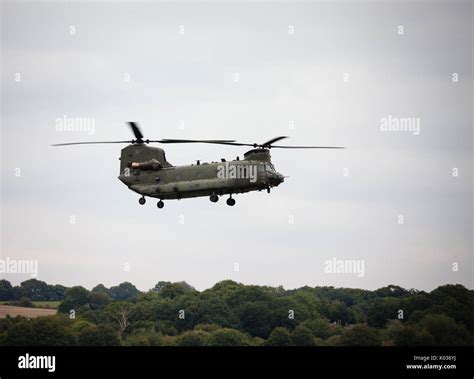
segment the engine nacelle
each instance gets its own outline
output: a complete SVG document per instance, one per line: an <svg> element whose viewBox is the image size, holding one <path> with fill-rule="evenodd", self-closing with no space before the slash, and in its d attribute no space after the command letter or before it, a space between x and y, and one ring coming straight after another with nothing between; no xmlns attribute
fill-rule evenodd
<svg viewBox="0 0 474 379"><path fill-rule="evenodd" d="M133 169L145 170L146 171L153 170L155 171L161 169L162 165L159 161L155 159L151 159L151 160L144 162L131 162L129 166Z"/></svg>

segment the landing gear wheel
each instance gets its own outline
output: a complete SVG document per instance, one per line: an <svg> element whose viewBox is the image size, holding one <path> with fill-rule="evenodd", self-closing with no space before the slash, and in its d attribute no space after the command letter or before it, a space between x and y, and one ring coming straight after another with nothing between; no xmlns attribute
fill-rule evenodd
<svg viewBox="0 0 474 379"><path fill-rule="evenodd" d="M146 201L145 197L141 197L139 200L139 204L142 205L143 205L147 202Z"/></svg>
<svg viewBox="0 0 474 379"><path fill-rule="evenodd" d="M158 200L157 206L160 210L161 209L164 207L164 202L160 200L159 202Z"/></svg>
<svg viewBox="0 0 474 379"><path fill-rule="evenodd" d="M218 202L219 198L218 197L216 194L212 194L210 197L210 201L214 203Z"/></svg>
<svg viewBox="0 0 474 379"><path fill-rule="evenodd" d="M228 204L226 205L233 206L234 206L236 202L235 199L231 198L228 198L226 202Z"/></svg>

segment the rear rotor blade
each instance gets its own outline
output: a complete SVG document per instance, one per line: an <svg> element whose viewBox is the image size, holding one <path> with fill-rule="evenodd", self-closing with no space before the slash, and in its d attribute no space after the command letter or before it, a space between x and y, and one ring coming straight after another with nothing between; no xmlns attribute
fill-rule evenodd
<svg viewBox="0 0 474 379"><path fill-rule="evenodd" d="M241 143L235 142L235 140L184 140L168 139L165 139L161 140L150 140L150 142L167 143L200 143L219 144L223 145L242 146L246 146L256 147L260 146L257 144L253 144Z"/></svg>
<svg viewBox="0 0 474 379"><path fill-rule="evenodd" d="M138 141L140 141L144 138L137 123L135 122L128 122L128 123L134 134L134 135Z"/></svg>
<svg viewBox="0 0 474 379"><path fill-rule="evenodd" d="M272 145L271 148L277 148L296 149L345 149L345 147L333 146L286 146Z"/></svg>

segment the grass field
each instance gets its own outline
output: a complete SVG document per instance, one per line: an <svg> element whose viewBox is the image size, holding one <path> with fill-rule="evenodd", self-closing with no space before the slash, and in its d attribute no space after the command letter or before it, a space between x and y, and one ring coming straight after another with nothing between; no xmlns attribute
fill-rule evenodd
<svg viewBox="0 0 474 379"><path fill-rule="evenodd" d="M38 308L57 309L59 305L62 302L58 301L33 301L32 303ZM8 301L0 301L0 305L6 305L10 302Z"/></svg>
<svg viewBox="0 0 474 379"><path fill-rule="evenodd" d="M41 316L48 316L56 314L57 311L54 309L34 308L20 307L5 305L0 305L0 318L4 318L8 315L12 317L21 316L29 318L33 318Z"/></svg>
<svg viewBox="0 0 474 379"><path fill-rule="evenodd" d="M40 308L44 308L57 309L61 302L59 301L33 301L34 306Z"/></svg>

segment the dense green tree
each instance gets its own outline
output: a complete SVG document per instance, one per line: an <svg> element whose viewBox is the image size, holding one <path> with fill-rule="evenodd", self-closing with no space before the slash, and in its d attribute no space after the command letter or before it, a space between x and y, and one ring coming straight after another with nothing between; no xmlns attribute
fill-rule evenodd
<svg viewBox="0 0 474 379"><path fill-rule="evenodd" d="M176 283L171 283L164 286L159 292L160 296L166 298L171 299L175 299L191 292L195 292L195 289L184 282L180 282Z"/></svg>
<svg viewBox="0 0 474 379"><path fill-rule="evenodd" d="M13 287L9 281L5 280L1 279L3 280L0 280L0 301L6 301L13 300L14 298Z"/></svg>
<svg viewBox="0 0 474 379"><path fill-rule="evenodd" d="M240 307L239 312L240 325L243 330L251 335L263 338L267 338L274 327L275 323L275 319L273 311L270 307L269 303L262 301L257 301L255 302L249 302L245 303Z"/></svg>
<svg viewBox="0 0 474 379"><path fill-rule="evenodd" d="M97 326L95 325L90 326L86 326L80 329L78 333L77 341L80 346L113 346L120 345L120 341L118 337L117 332L110 326L101 324Z"/></svg>
<svg viewBox="0 0 474 379"><path fill-rule="evenodd" d="M291 337L290 333L287 328L281 327L276 327L278 328L273 329L265 343L265 345L270 346L290 346L291 344Z"/></svg>
<svg viewBox="0 0 474 379"><path fill-rule="evenodd" d="M304 296L297 295L296 297L292 296L281 296L277 297L267 304L272 310L272 328L279 326L285 327L291 330L299 323L311 318L312 317L318 317L317 302L315 301L312 305L308 304Z"/></svg>
<svg viewBox="0 0 474 379"><path fill-rule="evenodd" d="M446 315L434 314L427 314L418 324L418 326L428 331L433 337L435 345L468 345L474 342L466 327L462 324L457 324L454 319Z"/></svg>
<svg viewBox="0 0 474 379"><path fill-rule="evenodd" d="M461 285L445 285L439 287L431 292L429 296L433 304L430 309L430 313L437 313L446 315L451 317L456 321L464 324L469 329L471 333L474 333L474 317L471 316L474 314L474 300L469 291Z"/></svg>
<svg viewBox="0 0 474 379"><path fill-rule="evenodd" d="M422 292L418 292L399 299L400 303L400 309L402 309L404 313L404 319L413 321L418 320L426 313L423 312L433 306L433 302L428 293ZM415 311L419 313L420 317L414 315Z"/></svg>
<svg viewBox="0 0 474 379"><path fill-rule="evenodd" d="M316 319L312 320L308 320L300 324L309 328L311 331L314 337L324 339L326 339L336 334L340 331L341 327L339 326L332 325L325 319Z"/></svg>
<svg viewBox="0 0 474 379"><path fill-rule="evenodd" d="M160 293L165 286L172 284L171 282L167 281L160 281L153 287L152 291L159 293Z"/></svg>
<svg viewBox="0 0 474 379"><path fill-rule="evenodd" d="M223 328L217 330L210 335L209 342L209 346L245 346L250 344L250 339L246 335L239 331L231 329Z"/></svg>
<svg viewBox="0 0 474 379"><path fill-rule="evenodd" d="M89 304L91 309L94 310L101 309L105 307L108 303L110 303L111 299L109 295L102 292L91 292L89 296Z"/></svg>
<svg viewBox="0 0 474 379"><path fill-rule="evenodd" d="M425 329L411 325L406 325L402 324L399 320L394 320L390 322L387 328L387 333L389 337L393 342L394 345L401 346L427 346L434 345L434 339L432 335Z"/></svg>
<svg viewBox="0 0 474 379"><path fill-rule="evenodd" d="M148 320L152 321L157 319L158 310L159 304L163 301L160 299L148 299L147 295L143 296L142 295L134 306L134 320Z"/></svg>
<svg viewBox="0 0 474 379"><path fill-rule="evenodd" d="M398 315L398 310L403 309L400 300L396 298L387 297L387 298L378 299L371 304L368 309L367 314L367 324L372 327L380 328L385 326L388 320L392 319L396 319Z"/></svg>
<svg viewBox="0 0 474 379"><path fill-rule="evenodd" d="M14 300L18 300L23 297L26 297L26 294L25 289L20 286L14 286L12 290L13 292L13 298Z"/></svg>
<svg viewBox="0 0 474 379"><path fill-rule="evenodd" d="M17 301L29 294L40 300L63 299L58 311L67 313L74 308L76 316L75 320L59 315L29 320L20 317L0 319L0 344L23 345L99 345L116 344L137 346L170 345L195 346L210 345L215 346L260 345L279 346L345 345L362 346L391 345L410 346L433 345L473 345L474 293L459 285L443 285L429 293L405 289L392 285L373 291L345 288L323 287L312 288L308 286L293 290L286 290L281 287L251 286L228 280L220 282L201 293L185 283L158 282L153 290L142 293L130 283L123 283L109 290L101 284L89 291L79 286L68 288L58 285L53 286L32 278L13 288L8 281L0 281L0 296L14 298L14 305L29 305ZM398 310L402 310L405 318L398 320Z"/></svg>
<svg viewBox="0 0 474 379"><path fill-rule="evenodd" d="M183 333L177 337L176 341L177 345L182 346L205 346L208 344L210 337L210 333L204 331L198 330L194 330L192 331L188 331Z"/></svg>
<svg viewBox="0 0 474 379"><path fill-rule="evenodd" d="M80 319L75 319L70 328L72 333L77 337L77 336L83 329L95 326L94 323L90 322L86 320Z"/></svg>
<svg viewBox="0 0 474 379"><path fill-rule="evenodd" d="M113 300L117 300L121 301L136 298L140 295L140 291L132 284L128 282L124 282L116 286L114 286L110 288L109 292L110 296Z"/></svg>
<svg viewBox="0 0 474 379"><path fill-rule="evenodd" d="M211 291L214 293L227 293L232 292L242 287L243 285L232 280L224 280L215 284L211 289L210 289L206 291Z"/></svg>
<svg viewBox="0 0 474 379"><path fill-rule="evenodd" d="M35 333L36 333L30 320L23 318L17 317L15 321L10 324L5 332L2 342L7 346L31 346L31 339L36 340Z"/></svg>
<svg viewBox="0 0 474 379"><path fill-rule="evenodd" d="M159 346L163 345L163 338L162 334L157 332L152 326L147 328L141 328L133 330L130 334L128 334L126 338L123 342L124 345L131 346Z"/></svg>
<svg viewBox="0 0 474 379"><path fill-rule="evenodd" d="M91 291L91 293L100 293L108 296L109 298L110 296L109 289L108 289L102 284L97 284Z"/></svg>
<svg viewBox="0 0 474 379"><path fill-rule="evenodd" d="M376 290L375 294L380 297L401 297L406 295L410 292L405 289L399 286L394 285L390 285Z"/></svg>
<svg viewBox="0 0 474 379"><path fill-rule="evenodd" d="M110 323L117 331L119 338L121 338L126 330L129 328L134 310L133 309L133 304L123 301L113 302L108 305L107 306L104 311L108 318Z"/></svg>
<svg viewBox="0 0 474 379"><path fill-rule="evenodd" d="M341 344L348 346L379 346L382 344L382 340L380 336L376 330L369 327L365 325L356 325L345 329L341 337Z"/></svg>
<svg viewBox="0 0 474 379"><path fill-rule="evenodd" d="M217 324L222 327L233 328L237 328L239 320L237 316L222 298L211 296L200 296L201 300L193 313L194 315L194 324Z"/></svg>
<svg viewBox="0 0 474 379"><path fill-rule="evenodd" d="M315 340L312 332L307 326L301 325L299 325L292 331L291 336L291 341L292 345L299 346L314 346L315 344Z"/></svg>
<svg viewBox="0 0 474 379"><path fill-rule="evenodd" d="M64 299L64 293L67 287L60 285L50 285L42 281L35 279L30 279L21 283L20 286L11 287L11 284L7 281L0 281L0 300L6 296L10 298L2 300L18 300L23 297L27 297L33 301L60 301Z"/></svg>
<svg viewBox="0 0 474 379"><path fill-rule="evenodd" d="M30 299L26 297L23 297L18 300L14 301L10 301L9 304L10 305L22 307L28 307L32 308L36 306L31 302L31 300Z"/></svg>
<svg viewBox="0 0 474 379"><path fill-rule="evenodd" d="M297 323L303 322L310 319L322 317L321 312L322 303L320 299L313 294L297 291L290 296L282 296L272 301L271 307L277 309L279 317L279 325L288 327L289 329L293 329ZM289 316L290 309L292 314L291 319Z"/></svg>
<svg viewBox="0 0 474 379"><path fill-rule="evenodd" d="M166 320L171 321L174 325L178 326L177 322L181 319L178 319L180 307L176 303L169 299L162 299L156 303L154 309L155 313L153 317L157 320Z"/></svg>
<svg viewBox="0 0 474 379"><path fill-rule="evenodd" d="M68 288L62 285L49 285L49 294L48 299L44 299L42 300L56 301L60 301L64 300L65 296L65 292Z"/></svg>
<svg viewBox="0 0 474 379"><path fill-rule="evenodd" d="M21 283L21 287L23 290L23 296L21 297L26 297L33 301L49 300L50 298L49 287L47 283L36 279L30 279Z"/></svg>
<svg viewBox="0 0 474 379"><path fill-rule="evenodd" d="M237 309L241 304L261 301L266 302L271 302L275 297L275 295L265 287L256 286L252 285L248 286L240 285L238 287L231 291L223 293L224 298L229 306L233 309Z"/></svg>
<svg viewBox="0 0 474 379"><path fill-rule="evenodd" d="M72 301L73 304L77 306L81 306L87 304L89 300L89 291L83 287L81 286L75 286L66 290L65 293L66 298Z"/></svg>
<svg viewBox="0 0 474 379"><path fill-rule="evenodd" d="M68 326L69 322L68 320L58 316L51 316L47 317L40 317L33 319L19 319L7 330L4 342L6 345L13 346L66 346L75 344L75 339L73 334Z"/></svg>
<svg viewBox="0 0 474 379"><path fill-rule="evenodd" d="M346 306L340 300L335 300L325 304L326 307L324 312L324 316L328 318L332 322L338 322L344 325L351 324L355 322L355 312L351 308Z"/></svg>
<svg viewBox="0 0 474 379"><path fill-rule="evenodd" d="M156 331L161 333L162 335L171 336L175 336L178 334L177 330L172 321L164 320L159 320L155 322L154 326Z"/></svg>
<svg viewBox="0 0 474 379"><path fill-rule="evenodd" d="M210 333L212 333L219 329L221 329L221 326L216 324L199 324L195 326L195 330L204 331Z"/></svg>
<svg viewBox="0 0 474 379"><path fill-rule="evenodd" d="M67 313L73 310L78 310L81 306L88 305L89 301L89 291L81 286L77 286L69 288L65 291L65 299L60 305L58 309L60 312Z"/></svg>

